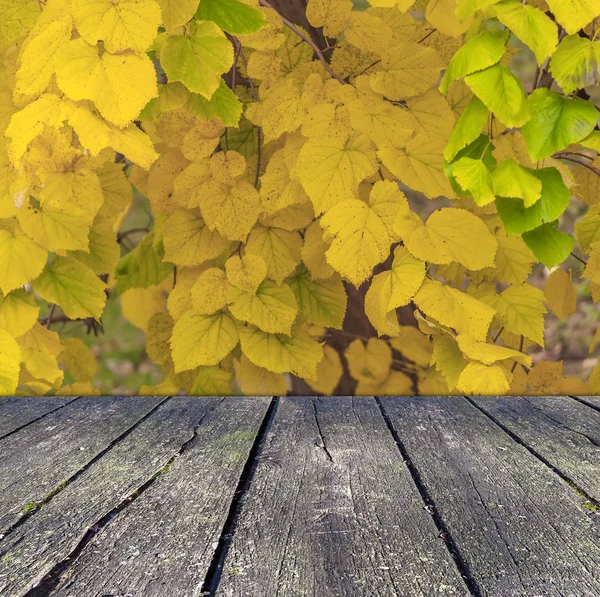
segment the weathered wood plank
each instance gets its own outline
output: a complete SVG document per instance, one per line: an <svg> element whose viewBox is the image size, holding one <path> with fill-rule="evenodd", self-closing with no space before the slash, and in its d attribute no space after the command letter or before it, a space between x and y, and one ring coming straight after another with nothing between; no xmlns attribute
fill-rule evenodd
<svg viewBox="0 0 600 597"><path fill-rule="evenodd" d="M370 397L312 398L290 398L281 398L249 491L245 499L217 592L218 597L389 596L464 596L469 594L407 469L374 399Z"/></svg>
<svg viewBox="0 0 600 597"><path fill-rule="evenodd" d="M498 597L597 597L600 593L600 525L582 505L579 497L556 474L503 431L484 414L462 397L382 397L382 402L413 463L445 523L483 596Z"/></svg>
<svg viewBox="0 0 600 597"><path fill-rule="evenodd" d="M66 573L58 587L50 594L54 597L87 597L93 595L138 595L146 597L162 597L167 594L179 597L198 595L210 565L243 469L272 398L231 397L226 399L206 417L193 441L167 472L158 477L156 482L89 543Z"/></svg>
<svg viewBox="0 0 600 597"><path fill-rule="evenodd" d="M193 398L175 397L162 405L128 435L32 516L0 542L0 596L20 597L43 580L53 567L67 558L91 528L116 508L132 497L139 488L166 465L185 443L194 437L194 431L201 421L222 400L218 398ZM180 553L185 557L185 547ZM47 595L45 590L39 594Z"/></svg>
<svg viewBox="0 0 600 597"><path fill-rule="evenodd" d="M550 464L574 482L591 497L600 502L600 413L568 397L555 396L535 397L478 397L473 399L475 403L497 420Z"/></svg>
<svg viewBox="0 0 600 597"><path fill-rule="evenodd" d="M21 517L23 508L29 509L82 468L164 399L157 397L102 397L93 396L81 398L35 422L15 434L0 441L0 533Z"/></svg>
<svg viewBox="0 0 600 597"><path fill-rule="evenodd" d="M35 397L11 397L0 403L0 438L52 411L65 405L74 400L74 397Z"/></svg>
<svg viewBox="0 0 600 597"><path fill-rule="evenodd" d="M580 399L592 405L600 408L600 397L598 396L581 396Z"/></svg>

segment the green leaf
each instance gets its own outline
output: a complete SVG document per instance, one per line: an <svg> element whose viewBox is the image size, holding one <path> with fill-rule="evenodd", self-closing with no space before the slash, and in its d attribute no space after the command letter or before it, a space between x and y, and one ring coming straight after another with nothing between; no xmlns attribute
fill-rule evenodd
<svg viewBox="0 0 600 597"><path fill-rule="evenodd" d="M189 110L201 118L207 120L217 117L221 119L224 125L228 127L237 127L243 110L242 104L235 94L227 85L223 79L221 79L219 86L212 96L209 100L198 94L191 94L188 100L187 107Z"/></svg>
<svg viewBox="0 0 600 597"><path fill-rule="evenodd" d="M557 222L551 222L543 225L533 230L523 233L522 238L535 255L537 259L549 268L551 268L563 262L568 256L572 250L574 245L573 237L557 230Z"/></svg>
<svg viewBox="0 0 600 597"><path fill-rule="evenodd" d="M491 203L496 199L492 187L492 176L483 161L465 157L452 164L452 174L462 189L471 193L476 204L482 206Z"/></svg>
<svg viewBox="0 0 600 597"><path fill-rule="evenodd" d="M345 315L347 303L347 296L341 278L337 275L325 280L312 280L309 271L303 267L289 282L301 311L308 321L314 324L341 330Z"/></svg>
<svg viewBox="0 0 600 597"><path fill-rule="evenodd" d="M539 160L550 156L554 153L563 149L572 143L580 141L589 135L594 128L598 119L598 113L594 105L587 101L578 99L569 99L543 88L535 90L529 97L528 102L532 116L522 130L529 152L533 160Z"/></svg>
<svg viewBox="0 0 600 597"><path fill-rule="evenodd" d="M221 79L221 75L229 70L233 63L233 47L221 29L214 23L210 21L192 21L187 35L176 35L168 38L161 49L160 60L170 82L180 81L191 91L210 99L219 87Z"/></svg>
<svg viewBox="0 0 600 597"><path fill-rule="evenodd" d="M454 127L444 151L444 159L449 162L453 160L459 151L460 151L478 138L489 116L489 111L485 105L477 97L473 97L468 104Z"/></svg>
<svg viewBox="0 0 600 597"><path fill-rule="evenodd" d="M119 261L116 268L116 294L119 295L127 289L137 287L146 288L159 283L173 271L173 264L162 262L164 251L161 243L155 243L155 231L146 234L138 246Z"/></svg>
<svg viewBox="0 0 600 597"><path fill-rule="evenodd" d="M34 291L47 301L60 306L66 316L72 319L91 317L100 320L106 301L105 284L87 266L71 258L57 256L53 261L32 284Z"/></svg>
<svg viewBox="0 0 600 597"><path fill-rule="evenodd" d="M521 199L500 197L496 202L497 211L504 224L507 233L522 233L532 230L544 223L548 223L557 220L569 204L570 198L570 192L563 182L561 174L554 168L545 168L532 172L542 183L541 199L527 209Z"/></svg>
<svg viewBox="0 0 600 597"><path fill-rule="evenodd" d="M542 183L535 175L535 171L524 167L510 159L507 159L495 170L492 176L495 194L500 197L509 197L522 199L525 207L530 207L540 199L542 191Z"/></svg>
<svg viewBox="0 0 600 597"><path fill-rule="evenodd" d="M487 107L499 119L508 127L519 127L529 120L530 113L523 88L521 83L509 69L501 65L497 64L485 70L471 74L465 77L465 81L473 92Z"/></svg>
<svg viewBox="0 0 600 597"><path fill-rule="evenodd" d="M508 31L498 30L496 31L484 31L469 41L459 49L451 60L440 84L440 93L446 95L450 85L456 80L472 73L486 69L498 63L504 54L505 46L509 36Z"/></svg>
<svg viewBox="0 0 600 597"><path fill-rule="evenodd" d="M236 324L232 317L226 313L222 312L211 315L198 314L192 311L187 311L174 325L170 343L176 373L198 367L216 365L234 349L238 341L238 332Z"/></svg>
<svg viewBox="0 0 600 597"><path fill-rule="evenodd" d="M236 0L201 0L195 15L196 19L215 22L223 30L233 35L241 35L253 33L259 30L265 26L266 21L262 13L257 9Z"/></svg>
<svg viewBox="0 0 600 597"><path fill-rule="evenodd" d="M576 90L589 86L596 85L600 79L600 41L593 42L589 39L573 35L564 38L553 55L550 64L550 72L566 95Z"/></svg>
<svg viewBox="0 0 600 597"><path fill-rule="evenodd" d="M534 53L539 65L553 53L558 43L558 29L556 24L543 12L537 8L516 0L502 1L494 7L498 20L511 30L518 39L528 46Z"/></svg>

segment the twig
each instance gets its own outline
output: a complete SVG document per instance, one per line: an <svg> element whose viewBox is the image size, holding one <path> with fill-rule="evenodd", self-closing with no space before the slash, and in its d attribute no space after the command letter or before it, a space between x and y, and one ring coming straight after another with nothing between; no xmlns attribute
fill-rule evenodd
<svg viewBox="0 0 600 597"><path fill-rule="evenodd" d="M50 325L53 321L53 316L56 308L56 304L52 304L51 308L50 309L48 317L47 317L45 325L46 329L49 329Z"/></svg>
<svg viewBox="0 0 600 597"><path fill-rule="evenodd" d="M433 28L430 32L417 42L417 43L421 43L427 39L434 33L438 30L435 28Z"/></svg>
<svg viewBox="0 0 600 597"><path fill-rule="evenodd" d="M523 351L524 341L524 337L522 334L520 338L519 352L521 352ZM511 373L513 373L518 363L519 362L515 361L511 369ZM523 364L523 366L526 370L530 370L527 368L526 368Z"/></svg>
<svg viewBox="0 0 600 597"><path fill-rule="evenodd" d="M563 153L556 153L551 157L558 159L567 160L582 166L588 169L593 172L600 177L600 170L590 165L568 156Z"/></svg>
<svg viewBox="0 0 600 597"><path fill-rule="evenodd" d="M503 331L504 331L504 326L502 326L495 337L494 336L493 343L495 344L498 339Z"/></svg>
<svg viewBox="0 0 600 597"><path fill-rule="evenodd" d="M579 256L572 252L571 251L570 255L575 258L579 261L586 266L587 266L587 262L583 259L579 257Z"/></svg>
<svg viewBox="0 0 600 597"><path fill-rule="evenodd" d="M347 83L332 71L323 54L323 53L317 45L295 25L290 21L278 13L284 24L292 31L307 43L309 44L329 75L343 84ZM259 5L276 10L270 3L265 0L259 0Z"/></svg>

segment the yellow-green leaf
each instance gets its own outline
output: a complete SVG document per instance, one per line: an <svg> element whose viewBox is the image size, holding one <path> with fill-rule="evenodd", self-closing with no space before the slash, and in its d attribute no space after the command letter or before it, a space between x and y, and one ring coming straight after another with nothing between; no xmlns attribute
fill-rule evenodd
<svg viewBox="0 0 600 597"><path fill-rule="evenodd" d="M47 256L47 251L43 249L20 230L12 234L6 230L0 230L0 289L5 294L29 282L38 276L46 264Z"/></svg>
<svg viewBox="0 0 600 597"><path fill-rule="evenodd" d="M5 330L0 327L0 395L14 395L18 384L21 359L21 349L13 337Z"/></svg>

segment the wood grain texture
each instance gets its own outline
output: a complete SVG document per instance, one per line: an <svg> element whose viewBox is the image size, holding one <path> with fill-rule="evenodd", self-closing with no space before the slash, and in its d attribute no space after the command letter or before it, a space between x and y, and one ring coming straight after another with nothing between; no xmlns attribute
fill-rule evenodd
<svg viewBox="0 0 600 597"><path fill-rule="evenodd" d="M580 400L587 402L587 403L597 407L600 408L600 397L598 396L582 396L581 395Z"/></svg>
<svg viewBox="0 0 600 597"><path fill-rule="evenodd" d="M129 506L89 543L64 576L59 586L50 594L54 597L87 597L105 595L138 595L146 597L161 597L168 595L183 597L198 595L211 562L241 474L271 399L267 398L232 397L226 399L204 419L194 439L169 470L159 476L154 484Z"/></svg>
<svg viewBox="0 0 600 597"><path fill-rule="evenodd" d="M93 396L79 399L35 422L15 434L0 441L0 532L10 526L22 515L24 507L30 508L58 487L105 449L121 434L126 431L164 399L155 397L99 397Z"/></svg>
<svg viewBox="0 0 600 597"><path fill-rule="evenodd" d="M386 397L382 402L413 463L469 568L482 597L597 597L600 593L600 526L594 516L582 506L580 498L556 474L503 431L484 414L462 397Z"/></svg>
<svg viewBox="0 0 600 597"><path fill-rule="evenodd" d="M478 397L473 399L475 403L513 433L528 446L534 449L541 457L575 483L595 500L600 501L600 413L568 397L554 396L532 396L528 397Z"/></svg>
<svg viewBox="0 0 600 597"><path fill-rule="evenodd" d="M34 396L30 397L10 397L0 401L0 438L52 411L65 405L74 400L74 397L45 397Z"/></svg>
<svg viewBox="0 0 600 597"><path fill-rule="evenodd" d="M281 398L261 455L252 484L244 502L216 595L220 597L257 597L424 596L465 596L469 594L416 488L374 399L369 397L313 398Z"/></svg>
<svg viewBox="0 0 600 597"><path fill-rule="evenodd" d="M183 444L194 436L194 431L204 416L220 402L220 398L207 398L203 399L176 397L163 404L128 435L53 498L42 508L0 542L0 596L20 597L40 582L53 567L69 556L90 528L134 493L141 486L164 466ZM129 409L134 410L134 399L128 396Z"/></svg>

